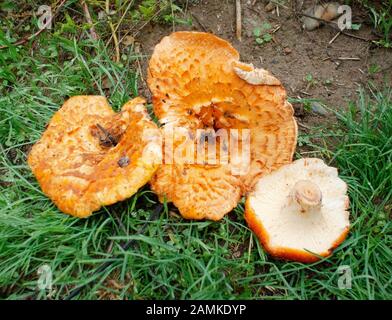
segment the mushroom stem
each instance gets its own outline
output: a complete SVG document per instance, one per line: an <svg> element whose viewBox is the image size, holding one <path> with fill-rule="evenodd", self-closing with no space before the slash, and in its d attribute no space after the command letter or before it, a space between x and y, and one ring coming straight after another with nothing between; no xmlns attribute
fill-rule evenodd
<svg viewBox="0 0 392 320"><path fill-rule="evenodd" d="M314 208L315 209L320 207L322 202L322 194L320 188L316 184L311 181L307 180L298 180L295 185L293 189L291 195L292 200L300 206L302 210L300 211L304 212Z"/></svg>

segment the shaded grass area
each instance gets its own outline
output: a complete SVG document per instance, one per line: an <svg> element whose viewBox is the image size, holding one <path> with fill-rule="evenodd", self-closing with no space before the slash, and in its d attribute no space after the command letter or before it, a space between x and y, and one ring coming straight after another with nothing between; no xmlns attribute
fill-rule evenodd
<svg viewBox="0 0 392 320"><path fill-rule="evenodd" d="M0 295L2 299L63 299L76 287L96 280L81 292L78 299L113 298L142 299L238 299L392 299L392 226L391 222L392 184L392 89L362 91L346 112L337 113L337 123L334 129L316 130L304 139L315 155L323 157L328 163L339 167L342 178L349 184L352 229L346 241L338 248L333 256L320 262L309 265L274 260L267 256L243 219L243 202L219 223L206 221L198 222L182 220L172 206L166 204L158 220L149 223L144 234L137 234L157 204L157 199L147 186L127 201L103 209L88 219L82 220L61 214L42 193L26 163L26 154L31 146L40 136L51 116L69 96L80 94L105 94L115 109L137 94L137 74L135 64L137 57L130 48L124 52L121 62L116 63L111 60L103 44L94 45L86 39L72 40L56 34L50 37L41 36L34 46L11 47L0 52ZM47 264L53 271L53 292L38 289L39 268ZM352 280L351 289L340 289L338 285L342 265L351 268ZM112 265L101 274L95 276L94 272L103 262L112 261ZM137 245L126 251L121 249L120 244L131 239L137 240ZM7 43L6 35L0 32L0 42Z"/></svg>

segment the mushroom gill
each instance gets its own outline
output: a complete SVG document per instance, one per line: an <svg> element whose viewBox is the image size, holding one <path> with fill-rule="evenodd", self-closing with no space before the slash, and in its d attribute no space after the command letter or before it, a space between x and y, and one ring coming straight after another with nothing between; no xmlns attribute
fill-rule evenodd
<svg viewBox="0 0 392 320"><path fill-rule="evenodd" d="M337 169L327 166L321 159L308 158L298 160L284 166L267 176L260 178L256 184L255 189L248 197L245 207L245 218L249 226L253 230L268 253L275 257L309 263L331 255L333 250L344 240L349 230L349 214L347 210L349 205L346 183L338 177Z"/></svg>

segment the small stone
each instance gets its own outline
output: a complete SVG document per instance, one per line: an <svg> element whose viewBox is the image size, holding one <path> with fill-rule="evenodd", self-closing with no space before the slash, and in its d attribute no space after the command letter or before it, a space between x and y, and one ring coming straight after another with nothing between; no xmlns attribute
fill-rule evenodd
<svg viewBox="0 0 392 320"><path fill-rule="evenodd" d="M287 55L293 52L292 51L289 47L287 47L283 49L283 52Z"/></svg>
<svg viewBox="0 0 392 320"><path fill-rule="evenodd" d="M322 104L318 102L314 102L311 104L311 108L312 112L313 112L319 115L324 116L328 115L328 111L324 108Z"/></svg>
<svg viewBox="0 0 392 320"><path fill-rule="evenodd" d="M118 165L122 168L128 166L130 162L130 160L128 156L124 156L120 158L118 162Z"/></svg>

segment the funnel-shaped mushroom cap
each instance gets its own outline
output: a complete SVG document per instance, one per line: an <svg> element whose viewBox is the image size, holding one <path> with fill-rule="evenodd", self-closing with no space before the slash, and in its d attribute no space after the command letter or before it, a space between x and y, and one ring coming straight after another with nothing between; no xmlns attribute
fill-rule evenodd
<svg viewBox="0 0 392 320"><path fill-rule="evenodd" d="M159 196L173 202L179 209L182 215L187 218L219 220L236 205L241 196L252 187L256 178L278 168L282 165L291 162L296 142L297 130L292 107L286 100L286 92L280 82L266 70L256 69L251 65L239 62L239 53L227 42L211 34L198 32L177 32L166 37L156 46L149 64L148 84L153 95L154 112L165 128L184 127L192 131L190 135L195 139L199 137L195 131L199 129L225 130L250 129L250 153L248 170L242 170L238 174L232 167L247 163L240 157L236 157L230 152L227 165L219 162L215 166L196 164L165 164L159 168L151 183L152 188ZM221 142L217 140L216 147L219 151Z"/></svg>
<svg viewBox="0 0 392 320"><path fill-rule="evenodd" d="M346 183L338 177L337 169L328 166L320 159L309 158L295 161L260 179L257 183L254 191L247 199L245 217L250 227L257 235L267 251L275 257L302 262L310 262L317 261L320 257L326 257L344 240L349 229L349 215L348 210L349 202Z"/></svg>
<svg viewBox="0 0 392 320"><path fill-rule="evenodd" d="M136 98L124 105L120 113L115 113L108 103L105 97L97 96L76 96L68 99L51 120L41 139L33 147L28 158L28 162L44 193L50 197L62 212L79 217L87 217L102 206L112 204L130 197L141 187L148 182L160 163L161 151L159 139L160 135L155 124L150 120L144 106L144 99ZM148 138L144 135L147 129L151 129L148 133Z"/></svg>

